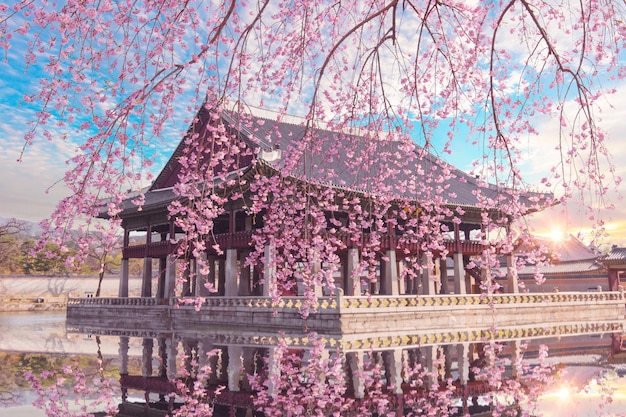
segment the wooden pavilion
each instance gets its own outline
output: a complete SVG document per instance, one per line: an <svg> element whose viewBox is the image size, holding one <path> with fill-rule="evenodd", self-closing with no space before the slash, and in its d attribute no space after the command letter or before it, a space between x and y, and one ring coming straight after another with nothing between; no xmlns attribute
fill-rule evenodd
<svg viewBox="0 0 626 417"><path fill-rule="evenodd" d="M154 297L165 300L175 296L210 295L204 287L208 281L216 290L215 295L268 295L272 277L263 271L270 259L249 267L243 266L254 247L254 235L262 232L265 212L255 213L250 210L254 198L253 183L261 177L280 175L311 187L330 188L337 192L350 193L363 201L372 201L382 196L389 205L385 221L391 224L385 232L379 234L380 244L377 257L379 284L365 287L356 273L364 247L370 242L370 229L364 226L356 237L347 230L351 209L325 209L329 229L341 225L333 231L339 264L333 277L335 287L342 288L345 295L373 294L388 295L415 294L478 293L481 275L475 268L467 268L471 256L480 255L487 247L486 241L472 240L473 232L482 230L485 217L505 219L503 228L510 219L498 209L513 198L506 189L482 183L478 179L458 170L419 148L405 150L402 142L387 138L372 140L352 133L345 134L278 120L266 115L240 115L225 111L216 114L202 107L188 132L150 188L145 193L139 206L127 199L120 214L124 231L124 242L119 297L128 296L129 258L143 259L144 265L142 297ZM167 209L173 201L185 200L174 192L183 168L179 158L191 158L186 149L191 139L202 152L227 154L226 149L236 145L240 150L237 157L213 163L213 187L225 196L242 190L240 198L228 200L219 216L213 220L213 228L207 236L206 251L198 255L206 259L211 271L203 276L196 270L194 256L187 256L185 268L189 280L176 295L174 282L179 239L183 232ZM418 226L408 228L406 218L398 215L409 201L414 212L433 201L448 212L447 218L440 219L441 232L431 239L440 241L439 249L428 252L432 259L425 259L424 244L413 237ZM529 211L539 209L543 195L523 195L517 203ZM410 280L403 277L402 270L409 258L419 260L418 277ZM454 260L454 286L449 289L447 271L440 261L448 256ZM214 145L216 126L230 138L230 142ZM506 292L517 292L516 274L508 274ZM137 233L146 237L142 244L131 244ZM301 149L301 141L308 141L306 151ZM158 276L155 289L152 283L153 275ZM491 209L482 202L489 200ZM194 155L198 160L207 157Z"/></svg>

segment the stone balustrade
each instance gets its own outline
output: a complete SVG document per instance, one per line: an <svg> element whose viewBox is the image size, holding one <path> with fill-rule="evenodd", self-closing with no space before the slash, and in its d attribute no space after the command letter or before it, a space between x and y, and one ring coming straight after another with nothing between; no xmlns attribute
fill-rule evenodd
<svg viewBox="0 0 626 417"><path fill-rule="evenodd" d="M337 296L320 298L312 306L304 297L284 297L278 300L267 297L208 297L198 305L175 304L152 298L69 298L67 314L69 325L108 328L144 328L153 331L197 331L227 329L245 332L283 332L304 333L311 331L335 336L360 334L370 332L385 334L445 331L454 332L472 331L487 334L493 329L506 329L564 325L603 322L623 322L625 318L626 302L623 292L558 293L526 294L403 296L343 296L340 291Z"/></svg>
<svg viewBox="0 0 626 417"><path fill-rule="evenodd" d="M69 298L67 302L68 306L91 305L124 306L151 306L158 305L160 300L149 297L136 297L116 298L94 297L88 297L86 298Z"/></svg>

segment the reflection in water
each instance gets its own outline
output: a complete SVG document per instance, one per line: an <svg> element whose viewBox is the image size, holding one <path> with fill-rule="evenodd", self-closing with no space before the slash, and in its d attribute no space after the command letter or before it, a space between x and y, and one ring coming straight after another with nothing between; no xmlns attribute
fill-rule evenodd
<svg viewBox="0 0 626 417"><path fill-rule="evenodd" d="M477 339L444 344L433 337L424 339L399 336L384 345L376 336L345 339L302 337L282 338L277 334L191 333L143 334L134 330L132 334L101 335L102 367L108 379L125 415L142 415L147 398L150 407L164 415L168 408L181 410L185 399L195 398L207 408L215 407L215 416L256 415L269 404L284 414L300 415L320 409L326 414L336 411L345 416L378 415L490 415L495 411L508 415L583 416L623 416L626 409L626 354L621 349L621 334L565 334L560 337L509 337L493 342ZM25 341L36 332L43 347L24 342L27 352L0 352L0 389L6 406L33 401L24 389L23 371L59 370L72 359L89 378L92 388L100 385L97 337L83 334L66 334L58 331L58 322L45 317L17 316L8 320L23 328L22 337ZM46 332L53 333L73 352L53 355L37 353L45 348ZM3 319L0 323L3 333L20 334ZM193 393L192 380L201 381L202 391Z"/></svg>
<svg viewBox="0 0 626 417"><path fill-rule="evenodd" d="M416 345L407 342L400 346L365 346L361 349L344 349L341 343L328 338L308 336L306 340L261 335L245 340L226 334L205 335L201 338L169 335L150 337L119 336L122 404L119 409L131 416L135 408L143 409L146 399L153 410L181 409L187 400L214 410L217 416L264 414L268 406L273 410L265 415L338 414L344 416L385 415L500 415L520 416L527 412L531 415L585 416L594 414L622 416L625 409L623 353L619 351L620 334L582 335L558 338L514 339L496 342L483 341L451 344L431 343ZM142 340L142 365L133 372L128 366L127 346L134 339ZM198 382L202 390L194 392L192 382Z"/></svg>

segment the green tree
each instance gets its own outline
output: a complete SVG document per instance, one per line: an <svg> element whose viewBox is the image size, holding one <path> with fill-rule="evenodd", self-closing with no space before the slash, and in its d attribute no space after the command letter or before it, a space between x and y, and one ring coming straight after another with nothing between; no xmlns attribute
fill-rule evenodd
<svg viewBox="0 0 626 417"><path fill-rule="evenodd" d="M28 229L26 222L13 218L4 221L0 225L0 273L8 274L21 272L21 261L23 254L21 247Z"/></svg>
<svg viewBox="0 0 626 417"><path fill-rule="evenodd" d="M23 245L23 249L27 254L23 262L23 271L27 274L41 274L56 275L69 273L65 263L65 261L70 252L63 252L58 245L51 243L46 243L44 249L33 256L30 252L34 248L34 243L31 239Z"/></svg>

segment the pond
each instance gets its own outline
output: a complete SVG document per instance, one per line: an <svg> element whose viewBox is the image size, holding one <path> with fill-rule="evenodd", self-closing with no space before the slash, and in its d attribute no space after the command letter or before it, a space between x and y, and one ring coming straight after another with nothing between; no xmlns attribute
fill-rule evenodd
<svg viewBox="0 0 626 417"><path fill-rule="evenodd" d="M120 372L129 375L157 375L164 358L159 356L164 345L160 337L96 335L73 333L66 331L65 312L43 313L0 313L0 415L23 417L45 416L44 412L31 405L36 396L23 376L24 372L30 371L37 375L43 370L55 371L72 362L82 370L90 382L96 385L105 380L110 383L116 404L122 401L122 388L119 381ZM528 376L542 365L559 372L553 372L557 377L541 387L537 403L531 406L521 404L533 415L556 416L626 416L626 354L616 350L622 336L607 333L576 335L565 337L533 338L527 341L502 343L502 369L511 368L516 347L526 347L524 359ZM443 364L448 356L453 363L450 368L440 365L441 373L449 373L452 379L457 379L462 372L457 347L443 346L434 350L420 349L420 355L434 352L434 363ZM485 415L483 393L469 399L469 409L472 415ZM140 403L143 399L143 393L130 383L126 401ZM362 363L371 365L385 357L375 352L361 352ZM205 335L211 346L221 343L226 347L227 340L223 335ZM190 349L197 353L198 347L180 343L180 349ZM404 349L405 361L418 350ZM548 348L548 358L541 359L542 345ZM480 360L472 364L471 375L478 372L472 368L481 366ZM159 395L153 392L150 401L159 402ZM224 375L222 383L228 385L228 375ZM289 352L297 356L297 349Z"/></svg>

